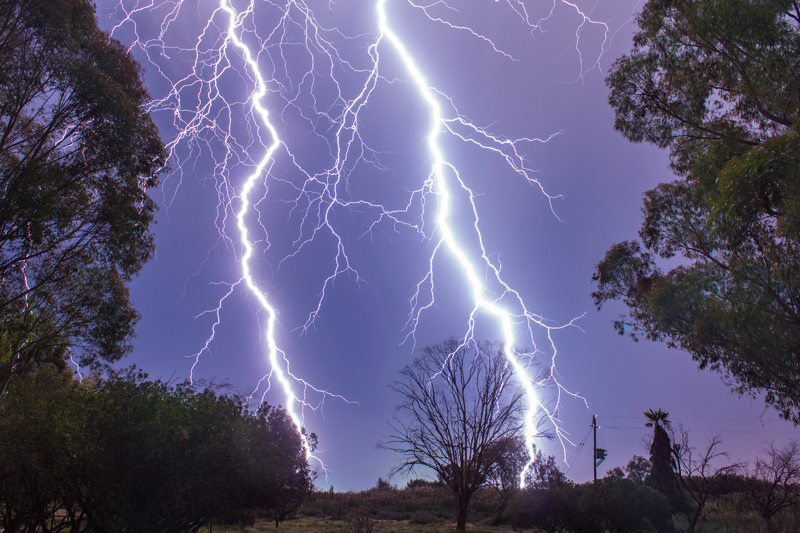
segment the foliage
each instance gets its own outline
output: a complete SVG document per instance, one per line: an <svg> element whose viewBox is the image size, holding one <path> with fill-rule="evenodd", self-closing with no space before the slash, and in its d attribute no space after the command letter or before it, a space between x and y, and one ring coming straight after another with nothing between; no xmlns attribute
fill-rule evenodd
<svg viewBox="0 0 800 533"><path fill-rule="evenodd" d="M607 531L615 533L671 530L671 515L669 505L665 497L653 489L626 479L607 477L596 482L577 485L567 484L551 489L531 488L519 492L509 506L508 515L509 524L517 530L537 528L547 533L573 532L600 533Z"/></svg>
<svg viewBox="0 0 800 533"><path fill-rule="evenodd" d="M252 506L265 512L275 523L276 527L299 507L313 489L313 477L308 462L307 454L316 448L317 438L315 434L307 435L303 434L309 446L308 452L287 411L263 403L254 417L251 438L252 445L249 454L252 463L248 468L248 477Z"/></svg>
<svg viewBox="0 0 800 533"><path fill-rule="evenodd" d="M348 514L344 520L346 533L372 533L375 526L375 521L370 515L368 509L361 505L360 507Z"/></svg>
<svg viewBox="0 0 800 533"><path fill-rule="evenodd" d="M210 390L198 391L187 385L170 386L160 381L148 381L141 372L111 373L107 379L94 378L79 385L52 365L45 365L10 382L8 394L0 395L0 434L16 436L12 439L0 439L0 518L4 531L52 532L65 530L90 532L113 531L195 531L218 516L237 514L269 505L278 498L274 493L293 492L284 482L287 469L305 475L304 486L310 487L309 467L288 461L287 457L305 456L297 436L292 454L280 448L281 431L289 431L274 421L286 416L283 410L264 405L256 412L248 411L239 397L218 395Z"/></svg>
<svg viewBox="0 0 800 533"><path fill-rule="evenodd" d="M641 485L627 479L603 478L595 484L585 484L583 490L590 491L588 497L592 497L591 492L596 492L596 505L600 508L599 512L601 527L600 531L615 533L655 531L672 531L671 514L669 502L663 495L649 487Z"/></svg>
<svg viewBox="0 0 800 533"><path fill-rule="evenodd" d="M378 489L389 489L393 488L392 484L389 481L385 480L381 477L379 477L376 483L375 488Z"/></svg>
<svg viewBox="0 0 800 533"><path fill-rule="evenodd" d="M634 455L624 468L617 466L611 469L607 472L606 477L613 477L619 479L629 479L639 484L644 484L651 471L651 463L647 458L640 456Z"/></svg>
<svg viewBox="0 0 800 533"><path fill-rule="evenodd" d="M554 456L550 455L545 457L541 450L537 450L533 459L533 463L526 485L536 488L556 488L568 484L569 481L564 473L559 469Z"/></svg>
<svg viewBox="0 0 800 533"><path fill-rule="evenodd" d="M505 454L507 448L520 429L521 392L511 384L512 372L505 359L503 346L473 342L462 343L452 339L424 349L421 356L401 372L401 380L394 383L393 388L403 399L398 409L406 418L394 418L390 440L381 447L400 453L404 459L394 472L410 471L417 467L430 468L456 496L457 528L464 530L470 501L477 490L485 484L494 466Z"/></svg>
<svg viewBox="0 0 800 533"><path fill-rule="evenodd" d="M429 487L436 487L441 486L440 482L427 480L422 478L415 478L410 480L406 484L406 488L411 489L415 489Z"/></svg>
<svg viewBox="0 0 800 533"><path fill-rule="evenodd" d="M625 530L642 531L672 531L669 505L665 497L653 489L627 479L621 484L605 479L596 484L564 485L556 489L526 489L517 491L511 498L500 525L494 526L492 521L499 495L493 488L483 488L476 493L470 506L470 532L539 531L547 530L546 520L555 522L559 515L563 517L563 531L585 533ZM298 512L299 517L280 524L282 529L296 533L342 531L345 526L343 518L363 505L375 521L375 529L384 532L417 532L440 533L454 529L453 495L444 487L422 486L414 488L380 490L372 488L359 492L341 492L332 494L326 491L312 493ZM751 533L766 530L766 522L746 503L747 478L737 474L720 478L706 505L711 510L702 526L702 531L724 531L728 533ZM800 504L779 511L772 519L774 531L800 532ZM689 528L685 515L680 512L673 515L674 531L685 531ZM320 506L324 503L334 509L333 515L321 520ZM274 530L274 524L256 523L256 530ZM726 466L715 462L712 468ZM538 513L539 517L534 525L534 515Z"/></svg>
<svg viewBox="0 0 800 533"><path fill-rule="evenodd" d="M630 312L615 323L618 333L662 342L689 352L701 367L721 372L739 394L765 393L765 400L786 418L800 423L800 267L800 123L797 119L800 84L800 8L796 0L648 0L637 20L639 27L632 52L616 61L607 79L617 129L632 142L646 141L670 150L672 167L681 179L660 185L645 194L640 242L628 241L613 245L592 275L598 289L592 294L598 308L610 300L621 300ZM656 257L667 259L680 256L679 264L666 273L657 266Z"/></svg>
<svg viewBox="0 0 800 533"><path fill-rule="evenodd" d="M82 484L81 473L87 451L82 446L84 391L74 382L68 373L60 373L53 365L43 364L36 373L29 373L14 381L12 393L0 395L0 489L0 529L7 532L20 531L60 531L56 515L59 509L65 509L70 520L81 521L84 515L72 502L76 487Z"/></svg>
<svg viewBox="0 0 800 533"><path fill-rule="evenodd" d="M156 207L145 191L157 184L156 176L166 160L157 130L142 108L148 97L140 79L140 69L122 45L98 29L92 4L87 0L7 0L0 3L0 181L0 391L4 390L12 375L25 372L38 363L74 356L82 365L116 361L130 350L129 342L138 316L129 299L126 283L153 253L153 238L149 228Z"/></svg>
<svg viewBox="0 0 800 533"><path fill-rule="evenodd" d="M511 497L519 489L523 469L527 468L524 481L526 487L541 488L556 488L568 483L566 476L558 467L554 456L545 456L541 450L536 450L533 457L529 458L523 439L519 437L514 437L505 442L497 443L504 450L490 470L487 479L487 483L496 489L500 498L492 521L493 525L498 525L501 521ZM490 456L497 457L497 454L489 453ZM528 465L531 458L533 463Z"/></svg>
<svg viewBox="0 0 800 533"><path fill-rule="evenodd" d="M566 530L574 520L573 502L571 498L574 489L565 487L555 489L529 488L518 492L513 498L506 511L507 522L516 530L520 530L537 527L546 533L559 533Z"/></svg>
<svg viewBox="0 0 800 533"><path fill-rule="evenodd" d="M298 511L299 515L323 517L322 507L326 509L326 516L332 519L341 521L349 514L361 507L369 510L371 515L377 520L411 520L415 514L424 513L433 517L438 521L454 522L455 516L453 510L453 495L449 489L439 484L402 489L392 488L379 489L374 487L360 492L313 492ZM487 489L481 489L475 496L471 505L471 511L482 516L488 516L496 504L496 493Z"/></svg>
<svg viewBox="0 0 800 533"><path fill-rule="evenodd" d="M643 484L644 483L652 468L650 461L645 457L634 455L625 467L626 478L631 480L639 484Z"/></svg>

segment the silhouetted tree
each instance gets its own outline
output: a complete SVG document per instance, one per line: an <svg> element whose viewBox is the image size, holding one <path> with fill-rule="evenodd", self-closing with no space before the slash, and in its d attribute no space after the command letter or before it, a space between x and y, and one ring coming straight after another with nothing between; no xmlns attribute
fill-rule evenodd
<svg viewBox="0 0 800 533"><path fill-rule="evenodd" d="M560 533L576 523L577 490L570 486L564 486L559 488L547 489L530 487L517 492L509 503L505 517L509 525L519 531L536 528L546 533Z"/></svg>
<svg viewBox="0 0 800 533"><path fill-rule="evenodd" d="M140 78L140 68L121 44L98 29L92 3L87 0L6 0L0 3L0 220L0 392L5 390L11 377L27 371L43 361L60 362L70 354L83 365L117 361L130 350L130 339L138 316L129 298L126 284L152 254L154 247L150 226L156 206L145 192L157 184L156 176L166 158L158 132L144 109L148 96Z"/></svg>
<svg viewBox="0 0 800 533"><path fill-rule="evenodd" d="M519 437L514 437L503 442L499 442L494 446L502 449L501 453L493 452L487 455L493 458L498 458L487 476L487 483L496 489L500 497L493 519L493 525L498 525L502 519L506 507L512 495L516 492L520 485L522 471L531 459L528 455L523 439ZM556 488L569 482L566 477L558 467L554 456L545 457L541 450L536 450L532 459L532 463L525 476L525 486L536 488Z"/></svg>
<svg viewBox="0 0 800 533"><path fill-rule="evenodd" d="M424 349L413 365L403 368L400 379L391 388L403 398L397 409L403 414L390 424L392 435L381 447L401 453L403 462L394 469L394 473L412 470L416 467L429 467L456 496L457 529L464 530L470 501L474 493L487 482L487 478L507 449L504 445L520 431L521 392L512 382L512 371L505 358L503 345L472 342L464 343L451 339Z"/></svg>
<svg viewBox="0 0 800 533"><path fill-rule="evenodd" d="M45 362L34 372L29 372L13 381L6 394L0 395L0 529L7 532L26 531L50 532L56 522L56 513L64 511L67 515L67 523L85 523L85 512L75 504L76 493L83 484L85 477L84 461L85 457L84 436L78 433L83 427L85 403L82 390L68 372L62 372L52 365Z"/></svg>
<svg viewBox="0 0 800 533"><path fill-rule="evenodd" d="M257 488L253 493L253 507L263 510L275 523L276 527L301 505L313 489L313 475L308 462L307 454L316 448L317 438L315 434L301 435L284 409L263 404L256 413L252 455L256 464L250 469L249 478ZM309 446L307 451L302 439L304 435Z"/></svg>
<svg viewBox="0 0 800 533"><path fill-rule="evenodd" d="M745 488L746 502L766 523L768 533L773 531L773 519L782 510L800 503L800 447L796 441L792 441L782 448L776 447L774 442L769 442L764 450L764 456L757 459L752 472L746 481Z"/></svg>
<svg viewBox="0 0 800 533"><path fill-rule="evenodd" d="M800 148L800 10L795 0L648 0L642 8L632 51L615 62L606 81L611 90L609 101L615 112L615 128L633 142L645 141L670 150L672 168L680 178L645 193L640 240L617 243L608 250L592 277L598 288L592 295L598 308L609 300L622 300L630 313L614 323L618 333L655 340L690 353L700 366L720 372L738 394L764 393L766 403L776 408L782 417L800 423ZM675 257L671 271L660 270L656 257L666 260Z"/></svg>
<svg viewBox="0 0 800 533"><path fill-rule="evenodd" d="M408 481L405 488L412 489L424 488L435 487L440 487L441 485L436 481L427 480L422 478L415 478Z"/></svg>
<svg viewBox="0 0 800 533"><path fill-rule="evenodd" d="M646 484L654 488L666 496L673 505L678 503L678 490L675 471L675 463L671 439L666 430L669 426L668 413L659 409L655 411L651 409L643 413L648 421L645 425L653 428L653 435L650 447L650 460L651 468L649 476L645 480Z"/></svg>
<svg viewBox="0 0 800 533"><path fill-rule="evenodd" d="M680 433L680 442L674 445L677 471L677 477L683 496L681 508L687 519L687 532L692 533L703 525L712 510L707 504L713 498L719 495L723 487L727 484L730 477L737 474L744 466L740 463L728 464L728 453L720 450L722 442L719 436L715 436L709 440L706 448L698 454L694 448L690 446L688 432L681 428ZM724 464L718 464L722 459Z"/></svg>
<svg viewBox="0 0 800 533"><path fill-rule="evenodd" d="M672 530L672 522L670 504L665 496L652 488L639 484L627 479L604 478L595 483L591 483L583 485L585 491L590 491L583 498L589 497L595 499L596 511L600 518L599 523L601 527L589 531L607 531L611 533L638 533L648 531L654 531L663 532ZM573 530L582 531L579 526Z"/></svg>
<svg viewBox="0 0 800 533"><path fill-rule="evenodd" d="M160 381L148 381L143 373L131 370L85 380L81 385L48 363L11 381L8 393L0 395L0 526L5 532L21 531L49 533L68 530L95 533L114 531L195 531L219 516L248 514L265 507L274 515L289 509L310 490L310 473L299 435L283 410L265 405L255 413L245 407L240 397L219 395L210 390L197 391L188 384L170 386Z"/></svg>
<svg viewBox="0 0 800 533"><path fill-rule="evenodd" d="M650 473L652 466L649 460L643 456L634 455L625 467L626 478L631 480L639 484L643 484Z"/></svg>

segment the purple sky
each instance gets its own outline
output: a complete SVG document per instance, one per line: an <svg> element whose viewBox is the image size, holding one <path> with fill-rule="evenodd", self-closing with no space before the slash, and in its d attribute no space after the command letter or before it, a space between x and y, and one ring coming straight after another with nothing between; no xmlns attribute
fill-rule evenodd
<svg viewBox="0 0 800 533"><path fill-rule="evenodd" d="M453 1L435 6L428 14L474 30L514 58L503 56L481 37L433 20L404 0L388 0L389 21L428 80L470 120L500 138L553 138L547 143L519 143L519 151L547 193L556 197L552 213L546 196L503 163L501 157L450 137L442 140L446 156L473 191L485 248L509 286L519 292L528 309L557 327L581 316L575 328L553 331L559 383L589 403L567 398L559 407L561 426L576 445L588 434L592 413L599 416L598 444L610 452L599 473L627 462L633 454L646 455L643 411L661 408L690 430L693 445L703 447L709 437L719 433L733 460L751 460L766 440L787 441L800 433L757 400L734 397L716 374L698 371L688 354L617 336L610 323L624 309L612 306L595 312L590 296L593 267L613 243L637 236L642 192L670 178L666 154L646 145L632 145L615 132L603 77L612 60L629 49L637 0L574 3L601 24L589 24L565 1ZM300 330L317 305L336 256L336 241L323 231L301 249L295 243L312 235L302 202L293 204L302 171L314 174L331 165L332 121L343 108L333 91L350 101L364 86L378 27L373 1L307 2L322 27L339 30L320 33L339 53L332 72L323 52L306 53L301 25L289 25L281 48L267 36L278 22L278 1L256 0L254 15L246 17L245 43L264 42L258 64L272 81L264 100L295 162L279 149L265 188L256 188L258 215L248 218L256 241L252 272L278 313L277 343L291 361L291 371L312 385L349 401L305 391L317 410L305 409L305 427L319 435L320 456L329 471L317 479L317 487L350 490L368 488L400 459L375 445L384 439L397 400L388 387L422 347L465 332L472 303L463 277L446 252L438 251L433 262L437 304L421 314L414 348L406 326L415 285L425 277L438 236L434 223L435 198L429 196L424 236L406 225L380 222L366 235L375 213L362 204L335 207L329 216L359 277L344 273L328 286L313 326ZM227 382L249 393L270 370L263 343L264 315L257 300L240 284L242 252L234 216L239 189L264 153L265 129L247 118L253 81L234 46L223 57L218 96L192 142L177 143L172 174L164 177L156 232L157 254L131 286L141 317L133 355L127 359L156 377L181 381L193 372L194 378ZM396 54L384 38L379 47L381 77L355 124L370 151L359 164L350 164L347 186L340 186L344 200L381 202L387 210L404 208L429 176L432 157L424 150L430 120L425 107ZM193 71L210 80L225 14L219 13L207 24L217 0L193 0L175 11L171 25L160 24L178 2L132 12L137 0L122 1L131 18L125 22L115 0L97 0L99 24L130 46L143 66L151 97L164 99L171 84ZM187 84L178 99L168 99L153 115L167 142L177 135L174 119L189 120L209 85ZM591 437L565 471L576 482L591 479ZM479 316L476 337L499 340L499 327L484 314ZM540 327L532 335L548 361L553 354ZM273 404L286 403L274 380L264 398ZM474 222L459 210L456 228L468 236ZM539 442L545 452L564 458L559 441ZM519 14L524 6L532 23L546 18L537 30L525 25ZM417 222L414 209L399 222ZM236 1L233 7L243 13L248 2ZM305 74L314 66L315 83ZM463 209L464 191L455 194ZM217 313L218 301L230 292Z"/></svg>

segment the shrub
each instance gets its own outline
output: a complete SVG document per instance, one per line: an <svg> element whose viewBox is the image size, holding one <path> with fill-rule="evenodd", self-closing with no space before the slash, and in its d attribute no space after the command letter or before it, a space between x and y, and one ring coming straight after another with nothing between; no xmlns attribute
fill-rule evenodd
<svg viewBox="0 0 800 533"><path fill-rule="evenodd" d="M547 533L557 533L563 531L579 531L583 533L598 533L606 531L610 533L659 532L672 530L670 507L665 497L651 488L637 484L628 479L606 478L596 483L588 483L580 485L567 485L553 489L531 488L518 492L509 504L506 514L507 522L516 530L539 529Z"/></svg>
<svg viewBox="0 0 800 533"><path fill-rule="evenodd" d="M369 509L365 506L359 506L358 508L347 515L344 520L345 526L344 531L348 533L372 533L375 526L375 520L370 515Z"/></svg>
<svg viewBox="0 0 800 533"><path fill-rule="evenodd" d="M412 524L424 525L432 523L438 519L430 513L426 511L417 511L412 514L410 520Z"/></svg>

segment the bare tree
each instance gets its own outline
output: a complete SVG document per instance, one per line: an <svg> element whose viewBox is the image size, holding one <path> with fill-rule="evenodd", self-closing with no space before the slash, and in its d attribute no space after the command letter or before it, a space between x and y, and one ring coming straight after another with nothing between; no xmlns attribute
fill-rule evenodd
<svg viewBox="0 0 800 533"><path fill-rule="evenodd" d="M402 462L393 470L393 474L410 471L418 467L429 467L456 496L457 514L457 529L464 530L470 501L474 493L483 485L498 463L508 454L507 445L512 445L521 428L522 391L512 383L512 368L507 364L502 344L466 342L450 339L436 345L425 348L411 366L406 366L401 372L401 378L391 386L403 398L397 409L403 414L394 418L390 425L392 431L388 441L379 446L403 455Z"/></svg>
<svg viewBox="0 0 800 533"><path fill-rule="evenodd" d="M720 450L722 443L719 434L709 439L707 447L700 453L689 444L688 432L680 426L678 441L674 446L674 455L678 475L677 479L685 498L681 506L688 522L687 533L692 533L701 529L704 522L713 510L708 504L730 477L740 472L744 465L740 463L727 464L729 458L728 453ZM722 460L725 464L719 465Z"/></svg>
<svg viewBox="0 0 800 533"><path fill-rule="evenodd" d="M773 519L777 513L800 502L800 448L797 441L792 441L783 448L776 448L774 442L770 441L763 450L766 456L757 458L753 471L746 484L746 496L748 504L765 520L769 532L773 531Z"/></svg>

